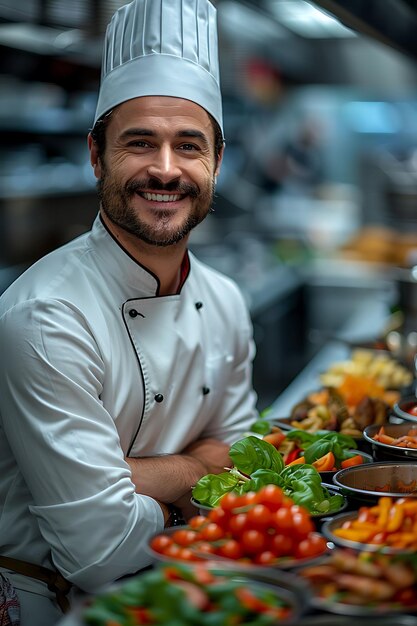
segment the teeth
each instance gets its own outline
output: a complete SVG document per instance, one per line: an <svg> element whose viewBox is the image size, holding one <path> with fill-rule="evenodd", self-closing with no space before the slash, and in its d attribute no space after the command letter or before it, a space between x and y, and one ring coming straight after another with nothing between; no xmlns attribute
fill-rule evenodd
<svg viewBox="0 0 417 626"><path fill-rule="evenodd" d="M148 193L144 193L142 194L144 198L150 201L165 202L173 202L178 200L182 197L178 194L172 195L173 194L168 194Z"/></svg>

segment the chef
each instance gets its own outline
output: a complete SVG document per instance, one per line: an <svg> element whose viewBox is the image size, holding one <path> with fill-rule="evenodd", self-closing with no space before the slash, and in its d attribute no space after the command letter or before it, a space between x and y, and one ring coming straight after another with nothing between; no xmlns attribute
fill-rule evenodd
<svg viewBox="0 0 417 626"><path fill-rule="evenodd" d="M229 445L240 437L256 417L256 398L250 381L254 346L250 319L242 296L234 282L199 261L187 248L189 234L210 212L224 148L215 9L208 0L136 0L116 11L106 32L100 88L94 126L88 137L91 164L98 182L100 209L90 231L38 261L7 290L0 300L0 584L4 607L20 604L21 626L49 626L61 618L78 589L93 593L103 586L150 564L146 547L152 535L190 516L190 489L200 477L230 464Z"/></svg>

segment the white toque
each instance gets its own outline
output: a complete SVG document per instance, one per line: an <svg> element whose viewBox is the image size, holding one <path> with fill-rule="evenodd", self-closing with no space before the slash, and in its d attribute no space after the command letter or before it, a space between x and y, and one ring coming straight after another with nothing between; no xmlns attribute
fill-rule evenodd
<svg viewBox="0 0 417 626"><path fill-rule="evenodd" d="M121 7L113 16L107 28L103 54L100 89L94 123L102 116L121 103L140 96L172 96L190 100L201 106L215 118L223 132L222 109L219 74L216 8L207 0L134 0L129 4Z"/></svg>

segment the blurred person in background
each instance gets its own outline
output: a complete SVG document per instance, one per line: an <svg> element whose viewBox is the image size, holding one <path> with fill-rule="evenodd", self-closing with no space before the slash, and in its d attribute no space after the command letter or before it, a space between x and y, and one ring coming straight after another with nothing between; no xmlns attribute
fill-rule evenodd
<svg viewBox="0 0 417 626"><path fill-rule="evenodd" d="M88 139L91 163L99 185L100 211L90 231L35 263L1 296L0 341L2 356L0 383L0 599L4 619L17 624L16 610L19 603L22 626L50 626L67 610L78 588L89 593L151 564L146 548L151 536L189 516L191 488L200 477L230 465L229 446L245 432L256 417L256 397L251 383L254 351L251 322L243 297L234 282L198 261L187 249L188 233L209 214L224 148L218 68L216 11L208 0L136 0L115 12L106 34L101 83L94 125Z"/></svg>

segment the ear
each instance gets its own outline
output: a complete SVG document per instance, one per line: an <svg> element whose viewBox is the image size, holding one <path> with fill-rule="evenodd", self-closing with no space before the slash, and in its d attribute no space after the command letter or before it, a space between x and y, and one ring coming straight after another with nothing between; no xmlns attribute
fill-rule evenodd
<svg viewBox="0 0 417 626"><path fill-rule="evenodd" d="M219 174L221 167L222 160L223 158L225 145L223 144L217 161L216 168L214 174L217 177Z"/></svg>
<svg viewBox="0 0 417 626"><path fill-rule="evenodd" d="M92 137L90 132L87 139L88 141L88 146L90 153L90 161L93 168L94 174L97 179L100 179L102 176L102 171L100 159L98 155L97 146L96 142L95 142Z"/></svg>

